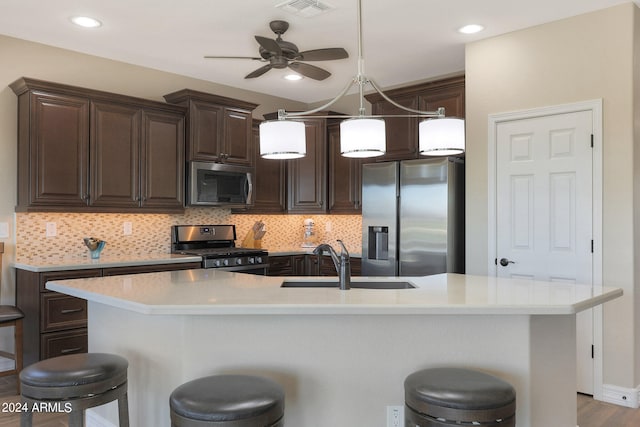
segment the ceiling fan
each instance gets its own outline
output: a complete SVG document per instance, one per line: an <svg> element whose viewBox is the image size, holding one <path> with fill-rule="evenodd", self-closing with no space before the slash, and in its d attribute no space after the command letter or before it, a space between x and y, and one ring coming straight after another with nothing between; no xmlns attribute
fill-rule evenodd
<svg viewBox="0 0 640 427"><path fill-rule="evenodd" d="M287 31L289 25L286 21L278 20L273 20L269 25L271 29L277 36L276 40L256 35L255 38L259 45L259 57L231 56L205 56L205 58L222 59L250 59L268 63L245 76L245 79L255 78L260 76L273 68L280 69L288 67L302 75L317 80L324 80L332 74L322 68L304 63L307 61L318 61L335 60L348 58L348 54L344 48L328 48L311 50L299 52L298 47L293 43L283 40L281 36Z"/></svg>

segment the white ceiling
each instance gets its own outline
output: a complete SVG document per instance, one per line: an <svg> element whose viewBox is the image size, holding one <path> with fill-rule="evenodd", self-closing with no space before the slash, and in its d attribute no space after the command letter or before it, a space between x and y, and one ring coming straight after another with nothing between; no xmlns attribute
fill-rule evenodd
<svg viewBox="0 0 640 427"><path fill-rule="evenodd" d="M336 95L357 73L357 0L326 0L334 9L313 18L298 17L274 7L284 0L0 0L0 34L24 39L254 91L306 102L329 99ZM629 0L444 0L363 0L363 49L366 75L384 88L458 72L464 70L464 43L624 3ZM204 59L203 55L258 56L258 46L253 35L276 38L267 25L273 19L287 20L291 26L282 39L295 43L301 51L330 47L344 47L350 55L349 59L310 63L329 70L333 75L321 82L306 78L296 83L283 80L284 70L272 70L257 79L244 79L245 75L264 64L258 61L231 59ZM69 16L88 15L103 21L103 26L96 29L82 29L70 23ZM457 28L468 23L480 23L487 29L476 35L457 34Z"/></svg>

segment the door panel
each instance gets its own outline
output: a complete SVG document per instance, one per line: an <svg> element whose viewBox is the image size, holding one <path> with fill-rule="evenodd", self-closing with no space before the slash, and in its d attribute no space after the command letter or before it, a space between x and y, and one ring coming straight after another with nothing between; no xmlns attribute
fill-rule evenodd
<svg viewBox="0 0 640 427"><path fill-rule="evenodd" d="M592 182L593 166L591 140L593 122L591 110L502 122L497 125L496 156L496 186L497 272L498 276L553 281L558 287L554 292L563 292L562 286L568 283L593 285L593 260L592 247L593 207ZM578 391L593 394L593 360L591 356L591 346L593 341L592 314L591 309L577 315L577 351Z"/></svg>

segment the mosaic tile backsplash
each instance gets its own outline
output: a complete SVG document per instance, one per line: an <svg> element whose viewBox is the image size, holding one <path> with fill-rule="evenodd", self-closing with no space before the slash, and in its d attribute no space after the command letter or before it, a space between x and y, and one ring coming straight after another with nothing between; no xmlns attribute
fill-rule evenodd
<svg viewBox="0 0 640 427"><path fill-rule="evenodd" d="M189 208L182 214L121 214L99 213L95 214L65 213L16 213L16 260L22 262L32 259L74 258L87 256L88 251L83 242L83 237L94 237L108 242L102 254L119 255L150 253L170 253L170 226L181 224L235 224L237 233L236 245L240 246L256 221L264 221L266 233L262 240L262 247L272 252L293 250L301 247L303 236L303 221L307 218L314 219L318 243L334 244L336 239L342 239L351 253L359 254L361 250L361 215L246 215L232 214L230 210L215 208ZM46 237L47 223L55 223L56 237ZM132 235L124 235L124 222L130 222L132 227Z"/></svg>

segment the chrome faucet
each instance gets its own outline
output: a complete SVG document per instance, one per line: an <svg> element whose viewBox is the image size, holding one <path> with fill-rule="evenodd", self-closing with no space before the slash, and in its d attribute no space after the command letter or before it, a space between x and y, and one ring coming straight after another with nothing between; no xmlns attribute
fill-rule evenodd
<svg viewBox="0 0 640 427"><path fill-rule="evenodd" d="M341 240L337 240L341 247L341 252L339 256L330 244L322 244L316 247L313 252L316 256L322 254L325 250L329 252L339 277L339 286L341 290L349 290L350 288L351 275L350 260L349 254L345 246Z"/></svg>

